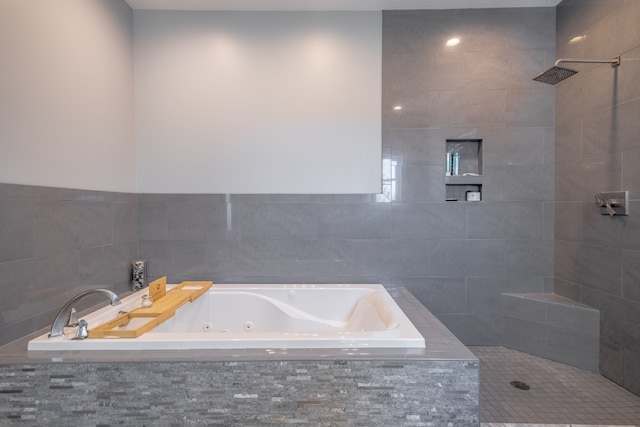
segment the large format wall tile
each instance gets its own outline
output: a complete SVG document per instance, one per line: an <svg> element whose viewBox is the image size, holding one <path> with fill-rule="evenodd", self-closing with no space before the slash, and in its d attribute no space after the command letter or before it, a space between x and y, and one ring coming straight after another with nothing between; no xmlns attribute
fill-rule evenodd
<svg viewBox="0 0 640 427"><path fill-rule="evenodd" d="M508 127L523 126L549 126L554 124L554 109L555 105L553 95L553 89L548 87L539 87L530 89L508 89L506 96L506 123Z"/></svg>
<svg viewBox="0 0 640 427"><path fill-rule="evenodd" d="M396 169L400 179L397 185L396 196L396 200L404 202L442 202L445 197L445 189L442 183L442 177L444 176L445 166L444 164L436 166L426 166L420 165L409 164L400 166Z"/></svg>
<svg viewBox="0 0 640 427"><path fill-rule="evenodd" d="M640 97L640 85L637 84L637 76L640 72L640 48L637 47L623 54L621 60L621 65L623 65L619 70L620 87L619 91L620 97L620 101L624 102L635 99ZM637 122L629 123L629 125L637 124Z"/></svg>
<svg viewBox="0 0 640 427"><path fill-rule="evenodd" d="M33 230L34 212L34 204L31 200L0 199L0 240L2 243L0 246L0 262L13 261L33 257L35 251Z"/></svg>
<svg viewBox="0 0 640 427"><path fill-rule="evenodd" d="M556 241L555 253L556 261L555 274L556 278L580 284L585 287L619 295L621 288L621 249L609 248L600 246L579 244L562 241Z"/></svg>
<svg viewBox="0 0 640 427"><path fill-rule="evenodd" d="M378 239L390 237L389 216L390 206L383 204L378 205L374 204L327 204L318 207L317 216L318 219L317 232L318 237L323 238Z"/></svg>
<svg viewBox="0 0 640 427"><path fill-rule="evenodd" d="M505 128L486 129L482 131L484 148L483 155L483 166L532 165L540 165L544 164L544 133L546 128L542 127L509 127Z"/></svg>
<svg viewBox="0 0 640 427"><path fill-rule="evenodd" d="M167 216L168 238L172 240L204 240L226 238L227 234L233 231L232 225L232 218L225 205L220 203L215 204L209 203L181 203L167 205Z"/></svg>
<svg viewBox="0 0 640 427"><path fill-rule="evenodd" d="M640 394L640 351L636 351L625 349L623 353L624 365L625 371L624 373L623 386L636 394Z"/></svg>
<svg viewBox="0 0 640 427"><path fill-rule="evenodd" d="M582 118L582 137L576 141L582 142L582 157L593 157L640 148L640 142L637 137L640 130L640 123L636 119L640 114L640 99L616 105L606 109L597 111Z"/></svg>
<svg viewBox="0 0 640 427"><path fill-rule="evenodd" d="M487 194L497 192L499 196L491 200L510 201L546 201L549 194L553 192L554 184L554 177L551 171L550 165L541 165L519 165L497 166L487 166L487 174L491 174L491 180L487 182Z"/></svg>
<svg viewBox="0 0 640 427"><path fill-rule="evenodd" d="M640 251L623 250L622 257L622 297L633 301L640 302Z"/></svg>
<svg viewBox="0 0 640 427"><path fill-rule="evenodd" d="M249 239L283 238L296 239L314 237L318 236L318 215L316 207L312 205L302 204L242 204L235 209L231 208L238 215L233 215L237 220L242 238ZM221 223L223 230L226 225L230 230L231 226L222 219Z"/></svg>
<svg viewBox="0 0 640 427"><path fill-rule="evenodd" d="M582 204L582 240L584 243L601 246L634 250L640 250L640 218L633 214L633 209L640 209L640 202L636 201L629 201L630 216L616 216L602 215L599 208L594 203L586 202Z"/></svg>
<svg viewBox="0 0 640 427"><path fill-rule="evenodd" d="M554 273L553 268L553 264L554 246L553 241L547 240L510 240L506 242L505 255L505 261L507 277L552 277Z"/></svg>
<svg viewBox="0 0 640 427"><path fill-rule="evenodd" d="M403 165L416 164L435 166L441 166L445 157L445 144L441 144L444 138L444 133L442 129L404 128L399 129L392 129L385 135L387 142L391 149L391 154L394 159L401 160Z"/></svg>
<svg viewBox="0 0 640 427"><path fill-rule="evenodd" d="M568 45L570 40L577 34L582 34L585 29L589 28L606 15L611 12L612 8L619 7L620 1L607 2L603 2L599 0L571 0L566 2L557 11L557 41L559 46Z"/></svg>
<svg viewBox="0 0 640 427"><path fill-rule="evenodd" d="M34 236L37 255L46 255L64 250L81 249L104 245L112 242L113 235L112 214L112 204L105 202L83 201L63 201L41 202L36 205L34 224Z"/></svg>
<svg viewBox="0 0 640 427"><path fill-rule="evenodd" d="M607 60L621 54L622 64L615 69L607 64L575 64L580 73L556 86L556 167L555 176L556 220L556 292L568 295L601 310L600 347L601 373L636 393L640 392L637 382L638 327L637 252L639 250L640 224L633 209L627 217L603 216L593 202L595 194L602 191L626 190L630 192L631 208L640 208L638 202L640 179L636 167L639 160L640 143L637 136L640 130L638 92L640 32L636 24L640 16L640 5L637 1L613 0L604 2L595 0L571 0L562 2L557 11L557 48L559 56ZM571 41L577 34L585 37Z"/></svg>
<svg viewBox="0 0 640 427"><path fill-rule="evenodd" d="M580 160L576 159L574 162L568 163L558 164L555 171L555 192L557 201L594 201L594 195L600 192L621 190L622 154L618 153Z"/></svg>
<svg viewBox="0 0 640 427"><path fill-rule="evenodd" d="M467 214L467 237L471 239L541 239L542 235L543 215L543 204L533 202L506 202L497 204L478 204L470 205Z"/></svg>
<svg viewBox="0 0 640 427"><path fill-rule="evenodd" d="M640 149L635 149L633 150L625 151L622 156L622 190L629 191L629 199L640 199L640 170L637 166L640 162ZM639 117L637 114L635 117Z"/></svg>
<svg viewBox="0 0 640 427"><path fill-rule="evenodd" d="M466 205L459 203L441 203L393 203L391 207L391 236L395 239L466 239Z"/></svg>
<svg viewBox="0 0 640 427"><path fill-rule="evenodd" d="M137 195L3 184L0 188L0 289L4 295L0 307L0 342L5 343L50 324L59 308L76 293L92 288L108 288L120 293L129 289L131 262L137 256L138 224ZM80 310L101 301L96 298L88 298L76 306Z"/></svg>
<svg viewBox="0 0 640 427"><path fill-rule="evenodd" d="M0 302L0 311L5 322L5 327L19 320L23 320L27 317L27 310L24 309L29 306L30 294L28 284L36 282L38 274L34 264L33 258L24 260L0 263L0 276L3 282L3 297Z"/></svg>

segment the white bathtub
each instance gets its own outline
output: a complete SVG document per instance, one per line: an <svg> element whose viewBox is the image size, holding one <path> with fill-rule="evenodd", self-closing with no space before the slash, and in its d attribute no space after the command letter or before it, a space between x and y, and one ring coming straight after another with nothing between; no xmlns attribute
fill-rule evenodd
<svg viewBox="0 0 640 427"><path fill-rule="evenodd" d="M46 334L30 341L27 349L31 351L90 350L146 350L322 348L425 348L425 340L382 285L215 285L195 301L179 308L174 316L159 326L137 338L116 338L73 340L66 337L51 339ZM89 322L89 329L111 320L121 311L130 311L140 306L145 289L124 298L119 306L108 306L82 317ZM134 318L125 328L134 329L139 326Z"/></svg>

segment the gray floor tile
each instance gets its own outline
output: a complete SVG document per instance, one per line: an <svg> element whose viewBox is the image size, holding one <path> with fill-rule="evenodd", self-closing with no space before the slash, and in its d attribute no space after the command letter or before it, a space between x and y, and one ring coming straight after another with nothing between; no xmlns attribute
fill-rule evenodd
<svg viewBox="0 0 640 427"><path fill-rule="evenodd" d="M480 416L483 427L523 427L542 426L565 427L614 426L640 426L640 398L602 376L594 373L503 347L488 347L474 346L469 348L480 360ZM530 386L530 390L519 390L510 385L510 381L522 381Z"/></svg>

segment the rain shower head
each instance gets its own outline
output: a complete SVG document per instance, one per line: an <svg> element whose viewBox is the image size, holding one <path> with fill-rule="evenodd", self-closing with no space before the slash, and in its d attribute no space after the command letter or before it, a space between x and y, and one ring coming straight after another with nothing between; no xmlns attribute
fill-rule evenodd
<svg viewBox="0 0 640 427"><path fill-rule="evenodd" d="M592 60L570 59L558 59L553 67L545 71L533 78L533 80L553 85L577 73L578 71L558 66L561 62L580 63L610 63L612 67L616 67L620 65L620 57L617 57L611 60Z"/></svg>
<svg viewBox="0 0 640 427"><path fill-rule="evenodd" d="M540 82L554 85L563 80L577 73L578 71L570 69L557 66L555 66L541 73L532 79Z"/></svg>

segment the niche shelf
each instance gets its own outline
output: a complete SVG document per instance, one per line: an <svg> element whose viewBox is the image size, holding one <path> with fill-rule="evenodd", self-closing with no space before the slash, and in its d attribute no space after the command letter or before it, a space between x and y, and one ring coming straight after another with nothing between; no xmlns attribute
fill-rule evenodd
<svg viewBox="0 0 640 427"><path fill-rule="evenodd" d="M467 192L479 192L482 196L482 187L483 181L482 170L482 139L446 139L446 151L447 155L445 161L447 165L445 180L446 192L446 201L463 201L467 200Z"/></svg>

